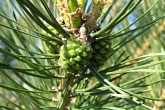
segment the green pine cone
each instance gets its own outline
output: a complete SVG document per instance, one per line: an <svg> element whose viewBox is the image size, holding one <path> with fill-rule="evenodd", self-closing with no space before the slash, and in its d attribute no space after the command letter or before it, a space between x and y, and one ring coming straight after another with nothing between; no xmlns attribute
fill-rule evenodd
<svg viewBox="0 0 165 110"><path fill-rule="evenodd" d="M85 42L81 42L81 41L75 38L70 38L64 43L65 44L61 46L59 62L61 66L61 69L67 72L68 73L74 74L77 73L81 72L88 63L90 58L91 58L92 54L92 51L89 44Z"/></svg>
<svg viewBox="0 0 165 110"><path fill-rule="evenodd" d="M52 54L57 54L59 51L59 47L60 49L61 45L55 42L51 41L45 41L45 43L47 47L47 51ZM47 28L53 33L58 36L60 36L60 35L52 26L48 25ZM54 37L48 33L47 32L43 30L42 33L45 35L51 36Z"/></svg>
<svg viewBox="0 0 165 110"><path fill-rule="evenodd" d="M46 44L48 48L48 52L52 53L50 54L55 54L59 53L59 50L61 45L55 42L49 41L48 41L44 44Z"/></svg>
<svg viewBox="0 0 165 110"><path fill-rule="evenodd" d="M92 42L91 44L92 50L93 48L92 58L90 59L90 63L94 65L95 67L99 67L104 64L107 59L108 59L109 53L111 50L111 44L110 39L106 38L107 39L104 39Z"/></svg>

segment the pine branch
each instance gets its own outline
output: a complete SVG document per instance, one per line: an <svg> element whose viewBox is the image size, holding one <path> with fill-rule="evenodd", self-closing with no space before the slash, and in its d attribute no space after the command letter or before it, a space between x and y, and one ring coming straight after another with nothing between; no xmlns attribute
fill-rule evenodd
<svg viewBox="0 0 165 110"><path fill-rule="evenodd" d="M153 106L153 101L160 101L164 101L163 91L161 96L157 98L155 94L157 89L157 85L163 86L164 76L160 73L165 73L164 68L165 61L164 58L165 52L145 55L141 56L140 54L144 54L153 40L162 34L165 27L164 17L161 12L157 10L159 8L163 10L165 8L159 4L165 3L164 1L153 1L149 0L145 1L141 0L127 0L123 1L117 0L110 0L112 4L107 7L103 7L108 2L104 0L93 1L94 5L100 10L96 12L94 8L88 8L91 2L86 0L40 0L16 0L16 2L11 0L9 1L1 1L6 3L6 5L0 5L0 37L1 41L0 56L0 89L3 91L0 91L0 107L3 109L37 110L44 109L58 109L62 110L73 109L77 110L84 109L96 109L100 110L105 109L122 109L126 110L153 109L152 106L158 109L162 107L164 103L157 103ZM136 46L137 48L138 43L143 46L147 46L144 48L139 46L142 52L138 54L135 49L130 49ZM141 39L142 41L146 38L140 37L141 35L148 36L147 42L139 42ZM156 28L156 31L148 35L148 29ZM154 25L160 20L161 21L158 28ZM160 43L159 46L164 50L165 45ZM135 53L132 60L130 58L130 53ZM98 28L96 23L102 23L98 25L103 29ZM94 10L90 14L88 10ZM67 10L67 12L61 12L61 10ZM110 19L106 20L106 19L110 14ZM86 14L91 15L85 18ZM151 50L158 49L158 48L155 47ZM89 17L91 21L87 23L89 19ZM91 17L95 17L93 21ZM92 24L92 28L88 29ZM80 38L85 38L84 41Z"/></svg>

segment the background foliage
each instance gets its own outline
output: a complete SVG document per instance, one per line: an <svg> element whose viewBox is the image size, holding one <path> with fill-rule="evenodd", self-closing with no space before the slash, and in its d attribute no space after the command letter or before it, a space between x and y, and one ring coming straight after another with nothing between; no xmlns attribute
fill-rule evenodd
<svg viewBox="0 0 165 110"><path fill-rule="evenodd" d="M165 21L164 17L165 7L165 0L142 0L129 16L125 16L123 20L117 19L116 20L113 30L111 30L110 36L113 50L108 60L98 71L89 65L83 77L77 78L74 86L72 89L72 100L69 106L72 109L81 109L100 110L104 109L121 110L149 110L161 110L165 109L165 85L164 78L165 80L165 42L164 44L165 36ZM50 33L45 24L46 19L52 21L51 16L44 7L44 2L37 0L30 0L42 13L46 17L45 21L37 18L40 13L35 12L35 9L30 11L38 14L29 16L28 11L22 10L20 0L6 0L4 1L0 1L0 109L5 110L48 110L57 109L62 104L63 100L56 101L58 94L57 90L60 84L60 79L64 78L60 73L57 58L58 54L50 54L47 49L43 41L48 41L61 42L58 37L53 37L42 35L42 29L46 30ZM125 0L114 0L111 9L101 27L103 27L117 16L129 1ZM56 18L56 13L57 7L53 1L49 0L45 0L49 8ZM134 0L128 9L129 10L138 0ZM66 81L66 88L68 84Z"/></svg>

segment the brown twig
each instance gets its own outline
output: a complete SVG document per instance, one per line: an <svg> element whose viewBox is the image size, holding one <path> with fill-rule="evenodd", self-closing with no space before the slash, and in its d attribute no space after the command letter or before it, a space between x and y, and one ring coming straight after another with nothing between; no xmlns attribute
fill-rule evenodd
<svg viewBox="0 0 165 110"><path fill-rule="evenodd" d="M116 0L115 6L112 10L111 17L114 17L116 13L119 9L119 8L121 5L123 1L124 0L118 0L117 2Z"/></svg>
<svg viewBox="0 0 165 110"><path fill-rule="evenodd" d="M155 101L155 103L153 107L154 109L158 110L162 110L164 105L165 105L163 101ZM162 94L160 95L160 99L165 99L165 88L163 89L162 90Z"/></svg>
<svg viewBox="0 0 165 110"><path fill-rule="evenodd" d="M159 37L162 32L165 28L165 20L159 23L160 24L157 30L150 34L149 35L148 39L144 42L141 48L137 49L134 55L133 54L133 58L136 58L144 54L147 49L151 46L151 40L152 42L155 38Z"/></svg>
<svg viewBox="0 0 165 110"><path fill-rule="evenodd" d="M74 78L72 77L71 76L69 83L69 88L67 88L66 95L66 97L64 97L63 105L62 106L62 110L68 110L68 105L70 104L71 98L70 97L71 93L71 89L73 86L73 82ZM65 82L64 81L64 83L65 83ZM64 85L64 84L63 83L63 85Z"/></svg>

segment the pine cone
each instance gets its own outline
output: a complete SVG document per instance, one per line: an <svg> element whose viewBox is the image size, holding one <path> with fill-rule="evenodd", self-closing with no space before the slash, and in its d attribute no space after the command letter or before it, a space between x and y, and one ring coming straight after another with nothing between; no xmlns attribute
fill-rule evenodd
<svg viewBox="0 0 165 110"><path fill-rule="evenodd" d="M51 53L52 54L57 54L59 51L59 49L61 45L55 42L51 41L45 41L45 43L47 47L47 51ZM60 35L52 26L48 25L47 28L53 33L58 36L60 36ZM54 37L48 33L47 32L43 30L42 33L45 35L51 36Z"/></svg>
<svg viewBox="0 0 165 110"><path fill-rule="evenodd" d="M59 62L61 66L61 70L62 69L68 72L69 73L78 73L83 70L88 63L90 58L91 58L92 54L92 51L89 44L85 42L81 42L81 41L75 38L69 38L62 46L60 51L60 55Z"/></svg>
<svg viewBox="0 0 165 110"><path fill-rule="evenodd" d="M92 57L90 60L91 64L92 64L96 67L99 67L104 64L106 60L108 60L109 53L111 50L111 44L110 39L106 39L108 38L104 39L103 39L95 41L91 43L91 46L93 50Z"/></svg>

